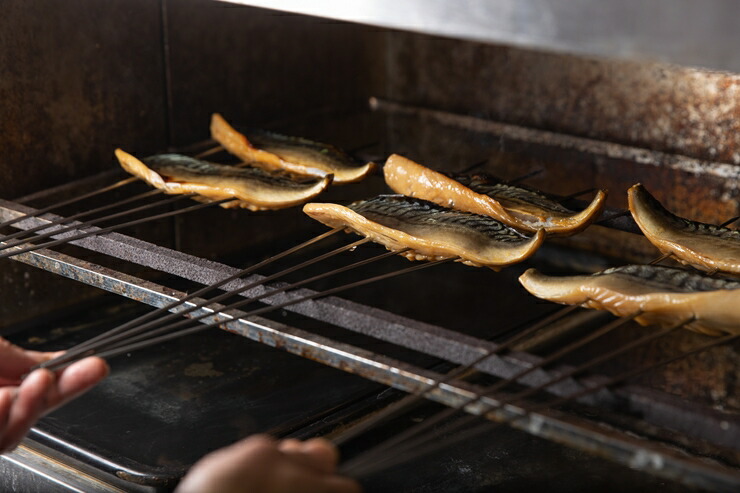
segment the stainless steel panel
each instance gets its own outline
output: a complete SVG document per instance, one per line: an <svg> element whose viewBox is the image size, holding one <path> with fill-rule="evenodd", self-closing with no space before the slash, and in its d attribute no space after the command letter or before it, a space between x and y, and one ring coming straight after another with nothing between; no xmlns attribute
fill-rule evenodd
<svg viewBox="0 0 740 493"><path fill-rule="evenodd" d="M700 2L689 0L625 0L618 2L583 0L370 0L348 2L341 0L227 0L237 3L411 31L470 40L509 44L548 50L636 59L659 60L723 70L740 71L740 54L736 49L740 42L737 20L740 16L740 4L732 0L711 0Z"/></svg>

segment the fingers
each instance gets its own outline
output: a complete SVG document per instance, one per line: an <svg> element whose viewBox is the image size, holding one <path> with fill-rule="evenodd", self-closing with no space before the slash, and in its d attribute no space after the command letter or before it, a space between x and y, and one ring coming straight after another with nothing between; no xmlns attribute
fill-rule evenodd
<svg viewBox="0 0 740 493"><path fill-rule="evenodd" d="M12 344L5 339L0 338L0 384L6 384L11 385L19 383L22 376L29 371L29 369L35 365L53 358L63 353L61 352L42 352L25 350Z"/></svg>
<svg viewBox="0 0 740 493"><path fill-rule="evenodd" d="M7 387L0 389L0 452L10 450L16 446L39 418L46 413L89 389L108 374L107 364L99 358L88 358L70 366L56 375L48 370L44 369L35 370L25 378L19 387Z"/></svg>
<svg viewBox="0 0 740 493"><path fill-rule="evenodd" d="M331 474L335 472L339 457L338 451L335 446L325 439L315 438L304 442L294 439L287 439L280 442L278 446L279 450L284 453L291 456L297 461L320 472L327 474Z"/></svg>
<svg viewBox="0 0 740 493"><path fill-rule="evenodd" d="M36 370L28 376L18 388L14 401L10 405L4 432L0 438L0 451L5 451L14 448L46 409L48 400L52 392L55 381L54 375L47 370Z"/></svg>
<svg viewBox="0 0 740 493"><path fill-rule="evenodd" d="M16 398L18 389L15 387L7 387L5 388L0 388L0 440L2 437L6 430L12 406Z"/></svg>
<svg viewBox="0 0 740 493"><path fill-rule="evenodd" d="M361 491L359 485L352 480L334 475L338 457L336 449L330 442L322 439L315 439L304 442L290 439L278 442L268 436L256 435L211 454L197 463L186 476L177 489L178 493L186 493L202 491L230 493L234 492L259 491L263 493L357 493Z"/></svg>
<svg viewBox="0 0 740 493"><path fill-rule="evenodd" d="M109 372L109 368L106 362L100 358L94 357L89 357L77 362L62 370L57 375L57 384L50 398L48 405L50 410L59 406L80 395L90 389L107 376Z"/></svg>

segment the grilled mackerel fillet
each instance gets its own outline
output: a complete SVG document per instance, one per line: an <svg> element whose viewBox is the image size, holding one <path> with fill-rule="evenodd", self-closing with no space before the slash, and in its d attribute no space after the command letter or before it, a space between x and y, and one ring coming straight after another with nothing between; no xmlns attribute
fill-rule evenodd
<svg viewBox="0 0 740 493"><path fill-rule="evenodd" d="M207 162L176 154L167 154L157 155L141 160L117 148L115 153L121 165L126 171L169 194L197 194L196 200L208 202L231 198L236 200L223 203L221 207L227 208L242 207L253 211L285 208L303 203L313 198L323 191L331 182L331 174L319 179L300 182L291 179L285 174L270 173L259 168L237 167Z"/></svg>
<svg viewBox="0 0 740 493"><path fill-rule="evenodd" d="M706 271L720 271L740 274L740 231L693 221L676 216L663 207L640 183L630 188L628 192L629 208L636 222L649 241L665 254L670 254L681 262Z"/></svg>
<svg viewBox="0 0 740 493"><path fill-rule="evenodd" d="M347 207L329 203L309 203L304 206L304 211L311 217L333 228L341 227L365 236L394 252L407 248L412 249L401 254L411 260L434 260L459 257L460 261L471 266L486 266L498 271L503 266L522 261L534 253L544 239L544 231L539 231L532 237L525 236L490 217L447 209L427 201L396 195L382 195L372 199L354 203Z"/></svg>
<svg viewBox="0 0 740 493"><path fill-rule="evenodd" d="M740 334L740 282L710 277L675 268L645 265L630 265L610 269L591 275L565 276L550 276L542 274L535 269L528 269L519 279L522 285L534 296L562 304L577 304L590 308L609 311L618 316L628 316L640 313L636 320L643 325L656 325L666 327L686 321L690 321L685 327L698 332L710 335L719 335L723 333Z"/></svg>
<svg viewBox="0 0 740 493"><path fill-rule="evenodd" d="M399 155L395 154L388 158L383 170L386 182L395 192L431 201L443 206L490 216L508 225L524 231L533 232L543 228L548 234L563 236L575 234L583 230L597 218L604 204L606 192L598 191L594 199L586 209L577 213L569 210L558 203L537 192L501 183L494 183L490 179L460 175L448 176L432 170Z"/></svg>
<svg viewBox="0 0 740 493"><path fill-rule="evenodd" d="M251 131L246 135L239 133L218 114L213 114L210 127L212 138L221 144L226 150L252 166L261 167L268 170L284 170L295 174L322 177L333 173L335 184L340 184L360 181L375 168L375 164L371 162L358 167L354 160L344 152L333 146L304 139L258 130Z"/></svg>

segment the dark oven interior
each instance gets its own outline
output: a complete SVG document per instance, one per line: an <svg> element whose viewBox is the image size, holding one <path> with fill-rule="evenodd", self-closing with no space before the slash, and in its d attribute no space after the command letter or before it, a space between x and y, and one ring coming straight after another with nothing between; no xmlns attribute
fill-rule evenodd
<svg viewBox="0 0 740 493"><path fill-rule="evenodd" d="M498 272L449 263L375 283L243 321L113 358L111 377L87 395L44 418L18 449L0 460L3 487L22 483L24 491L169 491L199 456L254 432L301 437L342 435L410 392L421 392L457 365L467 364L552 312L554 306L529 296L516 280L528 266L559 273L592 272L614 265L651 262L658 254L624 212L627 188L640 181L678 215L718 225L738 214L740 78L737 74L638 59L573 54L584 51L467 40L465 36L424 34L384 27L207 0L26 2L10 0L0 21L0 129L0 223L125 178L112 156L117 147L141 156L173 149L193 153L209 147L208 121L214 111L237 123L333 143L361 158L382 163L390 153L402 154L435 169L454 172L476 169L510 180L527 175L526 185L563 197L596 187L610 190L603 223L573 237L551 240L530 260ZM729 342L660 366L565 406L517 420L512 427L495 427L403 463L375 470L361 478L366 491L517 491L544 488L557 491L639 491L732 490L740 483L738 345ZM297 209L259 212L210 208L0 260L0 332L22 346L46 350L63 349L232 273L327 230ZM342 450L348 460L488 386L537 364L613 320L602 313L578 311L476 366L480 373L431 391L428 400L348 443ZM712 338L685 330L640 346L547 390L558 397L711 342ZM643 336L648 329L629 323L518 381L509 392L525 390ZM404 258L395 257L261 301L264 306L410 266ZM321 200L346 203L388 191L379 172L361 183L332 188ZM383 252L381 247L367 244L284 279L292 283ZM67 217L149 189L141 182L52 212ZM347 243L349 235L338 235L253 275L264 276ZM6 235L55 219L43 215L4 229Z"/></svg>

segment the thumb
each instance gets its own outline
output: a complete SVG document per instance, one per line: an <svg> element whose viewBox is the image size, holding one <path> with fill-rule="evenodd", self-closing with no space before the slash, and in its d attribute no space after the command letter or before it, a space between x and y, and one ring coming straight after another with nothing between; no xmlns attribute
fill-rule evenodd
<svg viewBox="0 0 740 493"><path fill-rule="evenodd" d="M9 382L16 382L33 366L48 359L50 354L56 353L45 353L34 351L27 351L19 347L14 345L5 339L0 338L0 381Z"/></svg>

